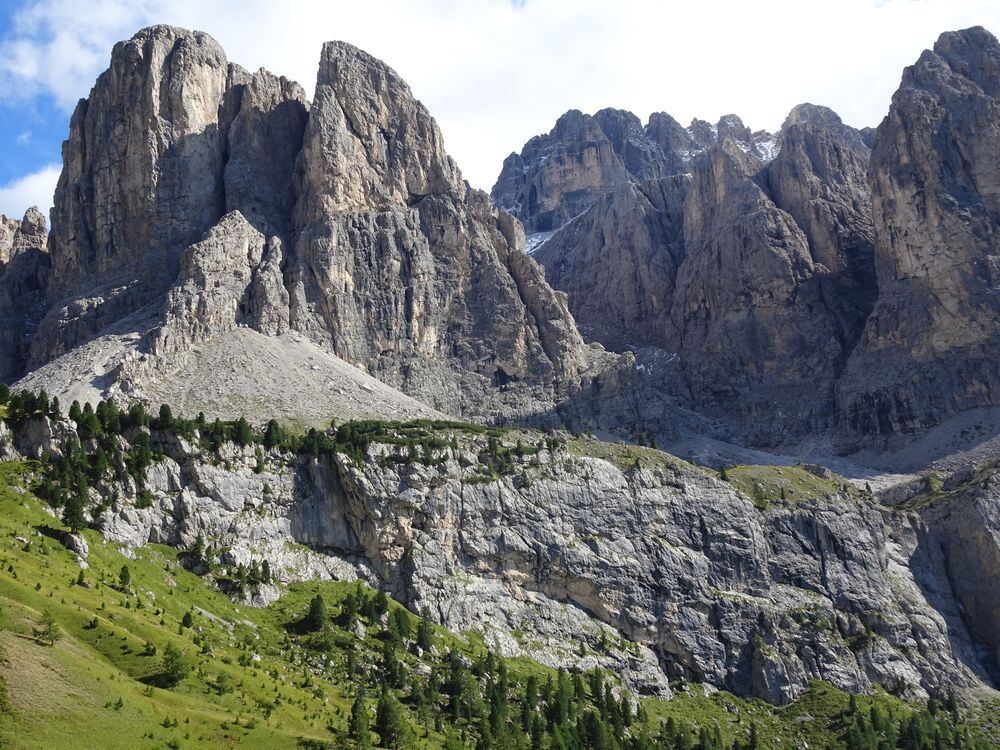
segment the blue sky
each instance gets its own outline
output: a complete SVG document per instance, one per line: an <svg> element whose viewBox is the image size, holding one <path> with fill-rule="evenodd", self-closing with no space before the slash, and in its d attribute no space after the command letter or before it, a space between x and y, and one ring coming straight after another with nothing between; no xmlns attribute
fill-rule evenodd
<svg viewBox="0 0 1000 750"><path fill-rule="evenodd" d="M902 72L942 31L980 24L1000 33L1000 1L987 0L545 0L239 0L0 0L0 213L19 216L33 203L47 210L59 171L60 148L72 109L107 65L112 45L143 26L163 22L207 31L221 42L231 60L253 70L262 66L301 82L311 92L322 41L346 39L385 60L405 78L441 125L447 147L474 186L489 189L505 156L534 134L548 131L561 113L572 107L591 112L606 106L630 109L644 119L653 111L667 111L685 124L695 117L711 120L735 112L753 129L777 129L792 105L806 101L833 107L852 126L876 125L884 115Z"/></svg>

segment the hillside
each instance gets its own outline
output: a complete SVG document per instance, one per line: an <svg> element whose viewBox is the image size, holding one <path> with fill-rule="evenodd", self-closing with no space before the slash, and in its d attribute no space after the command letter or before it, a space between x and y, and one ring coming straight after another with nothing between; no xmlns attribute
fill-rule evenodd
<svg viewBox="0 0 1000 750"><path fill-rule="evenodd" d="M267 609L237 604L213 588L211 575L199 576L184 568L185 551L150 544L128 558L93 531L82 532L89 549L85 568L61 542L62 526L28 490L39 479L39 466L31 462L8 462L0 465L0 695L5 709L0 716L0 739L5 747L151 748L250 747L265 748L364 746L350 739L352 708L361 689L373 742L385 747L747 747L753 730L759 747L842 747L843 737L876 706L879 725L908 727L915 719L927 736L939 731L951 744L977 724L973 737L995 730L977 720L955 724L945 706L937 707L937 718L881 691L856 699L856 715L846 694L817 681L794 703L778 709L763 702L680 684L673 700L641 699L623 690L611 672L561 673L528 659L505 659L491 652L477 633L454 634L430 624L358 583L291 584ZM178 649L190 671L171 687L162 661L169 644ZM307 621L311 602L317 594L325 602L327 619L314 633ZM49 646L37 633L49 612L62 636ZM395 706L399 721L377 723L379 703ZM394 746L375 732L390 726L405 740ZM970 738L948 747L988 747ZM704 727L709 744L693 744ZM388 699L382 696L381 681L389 682ZM562 689L568 691L564 710L559 704Z"/></svg>

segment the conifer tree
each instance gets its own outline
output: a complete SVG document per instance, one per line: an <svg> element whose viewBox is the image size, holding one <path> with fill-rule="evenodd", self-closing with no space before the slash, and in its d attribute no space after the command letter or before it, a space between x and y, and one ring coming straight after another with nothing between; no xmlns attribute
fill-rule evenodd
<svg viewBox="0 0 1000 750"><path fill-rule="evenodd" d="M348 726L348 736L357 748L368 748L372 747L370 733L370 718L365 702L365 692L362 686L357 692L351 711Z"/></svg>
<svg viewBox="0 0 1000 750"><path fill-rule="evenodd" d="M381 740L382 746L389 748L402 748L407 747L410 739L411 733L404 717L402 707L384 684L377 704L375 729Z"/></svg>
<svg viewBox="0 0 1000 750"><path fill-rule="evenodd" d="M325 602L322 595L318 594L311 599L309 611L305 620L305 625L308 630L314 632L322 630L327 625L327 612Z"/></svg>
<svg viewBox="0 0 1000 750"><path fill-rule="evenodd" d="M190 667L184 658L180 650L172 643L168 642L164 648L161 669L162 678L165 684L169 687L175 686L190 674Z"/></svg>
<svg viewBox="0 0 1000 750"><path fill-rule="evenodd" d="M40 644L52 646L62 637L61 629L51 611L46 609L42 613L39 629L36 630L36 638Z"/></svg>
<svg viewBox="0 0 1000 750"><path fill-rule="evenodd" d="M86 520L84 514L85 501L86 495L78 490L72 493L67 496L63 511L62 518L63 523L74 533L76 533L86 526Z"/></svg>

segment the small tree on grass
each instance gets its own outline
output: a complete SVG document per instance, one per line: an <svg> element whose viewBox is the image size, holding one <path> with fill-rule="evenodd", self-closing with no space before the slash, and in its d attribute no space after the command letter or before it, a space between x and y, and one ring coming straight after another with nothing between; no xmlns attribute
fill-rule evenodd
<svg viewBox="0 0 1000 750"><path fill-rule="evenodd" d="M169 643L163 648L162 671L162 679L169 688L175 686L188 676L190 672L190 666L185 660L180 650L173 643Z"/></svg>
<svg viewBox="0 0 1000 750"><path fill-rule="evenodd" d="M130 586L131 580L131 576L129 567L127 565L123 565L120 571L119 576L119 583L122 588L126 589Z"/></svg>
<svg viewBox="0 0 1000 750"><path fill-rule="evenodd" d="M84 510L86 495L82 492L79 491L69 494L66 500L62 516L63 523L74 533L76 533L86 526L86 520L84 514Z"/></svg>
<svg viewBox="0 0 1000 750"><path fill-rule="evenodd" d="M52 646L62 637L61 629L56 621L54 616L49 610L45 610L42 614L39 627L35 632L37 641L42 644Z"/></svg>
<svg viewBox="0 0 1000 750"><path fill-rule="evenodd" d="M403 715L403 710L401 705L392 695L387 687L383 686L376 711L376 731L379 735L383 746L389 748L400 748L407 747L410 739L410 729Z"/></svg>
<svg viewBox="0 0 1000 750"><path fill-rule="evenodd" d="M315 632L323 629L327 622L327 614L325 602L322 596L318 594L311 600L309 611L305 620L305 626L310 631Z"/></svg>
<svg viewBox="0 0 1000 750"><path fill-rule="evenodd" d="M349 739L359 748L368 748L372 747L370 732L370 718L365 702L365 693L363 687L358 689L351 711L348 728Z"/></svg>

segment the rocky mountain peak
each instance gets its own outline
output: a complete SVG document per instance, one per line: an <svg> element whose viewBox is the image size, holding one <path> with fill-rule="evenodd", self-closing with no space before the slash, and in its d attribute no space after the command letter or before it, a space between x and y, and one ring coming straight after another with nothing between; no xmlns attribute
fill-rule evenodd
<svg viewBox="0 0 1000 750"><path fill-rule="evenodd" d="M316 197L320 202L308 211L347 210L394 203L409 205L427 195L450 193L461 196L464 188L460 172L444 149L442 136L433 118L413 96L408 85L387 65L349 44L342 42L329 42L324 45L320 59L313 113L305 138L306 146L302 158L306 168L301 193Z"/></svg>
<svg viewBox="0 0 1000 750"><path fill-rule="evenodd" d="M46 248L47 234L45 217L36 206L31 206L20 221L0 214L0 267L12 260L22 251L33 248L38 249Z"/></svg>
<svg viewBox="0 0 1000 750"><path fill-rule="evenodd" d="M827 132L833 134L840 141L852 149L862 158L867 159L870 150L861 131L855 129L845 124L837 113L828 107L807 103L803 103L792 108L782 125L778 138L780 147L791 137L795 137L797 132L804 128L808 128Z"/></svg>
<svg viewBox="0 0 1000 750"><path fill-rule="evenodd" d="M805 123L821 127L834 128L840 127L843 123L839 115L828 107L807 103L803 103L794 106L784 120L781 127L785 129L796 124Z"/></svg>
<svg viewBox="0 0 1000 750"><path fill-rule="evenodd" d="M935 43L932 50L925 50L914 66L908 67L904 72L901 86L905 89L909 87L935 89L945 83L967 93L979 92L983 95L995 98L1000 96L1000 48L994 35L980 25L963 30L942 33Z"/></svg>
<svg viewBox="0 0 1000 750"><path fill-rule="evenodd" d="M875 133L870 168L879 296L840 392L843 419L857 432L890 435L931 426L964 409L999 405L1000 379L995 363L1000 355L1000 260L996 249L1000 231L1000 174L996 169L1000 139L1000 45L992 35L979 27L945 34L906 71L887 115Z"/></svg>
<svg viewBox="0 0 1000 750"><path fill-rule="evenodd" d="M721 117L716 126L716 132L718 140L730 139L734 141L746 143L752 141L752 132L736 114L728 114Z"/></svg>
<svg viewBox="0 0 1000 750"><path fill-rule="evenodd" d="M485 194L468 189L445 147L437 124L397 73L361 50L342 42L325 43L320 56L315 101L309 102L299 84L261 69L253 74L228 61L220 46L205 34L157 25L115 46L110 66L73 115L53 212L52 244L53 274L44 289L48 302L31 344L28 368L40 370L39 385L66 396L66 372L77 383L100 382L100 389L74 392L74 398L123 393L142 398L150 389L188 403L182 372L225 348L238 328L267 350L291 348L278 362L311 357L317 349L342 374L348 363L452 413L521 410L544 415L560 398L614 360L584 345L562 298L546 284L541 269L522 253L524 237L516 223L491 207Z"/></svg>

